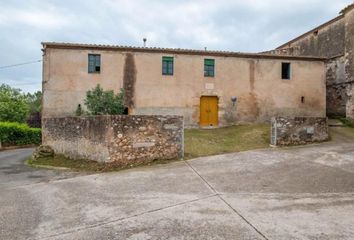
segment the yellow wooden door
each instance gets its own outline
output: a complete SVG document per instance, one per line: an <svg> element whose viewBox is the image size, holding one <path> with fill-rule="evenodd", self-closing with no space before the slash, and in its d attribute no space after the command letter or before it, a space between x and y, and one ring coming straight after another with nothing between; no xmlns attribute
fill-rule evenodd
<svg viewBox="0 0 354 240"><path fill-rule="evenodd" d="M218 98L215 96L202 96L200 102L200 125L203 126L217 126L218 124Z"/></svg>
<svg viewBox="0 0 354 240"><path fill-rule="evenodd" d="M203 126L207 126L209 121L209 117L208 119L209 113L208 115L209 104L208 97L204 97L206 96L202 97L201 96L200 103L200 125Z"/></svg>

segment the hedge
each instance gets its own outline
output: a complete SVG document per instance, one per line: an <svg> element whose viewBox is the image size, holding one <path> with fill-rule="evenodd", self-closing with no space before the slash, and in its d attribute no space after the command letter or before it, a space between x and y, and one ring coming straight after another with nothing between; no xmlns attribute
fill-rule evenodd
<svg viewBox="0 0 354 240"><path fill-rule="evenodd" d="M0 122L0 141L3 146L27 145L30 144L40 144L41 142L41 129L39 128L30 128L27 124L12 122Z"/></svg>
<svg viewBox="0 0 354 240"><path fill-rule="evenodd" d="M345 125L349 127L354 127L354 121L352 120L350 120L346 118L340 118L340 121Z"/></svg>

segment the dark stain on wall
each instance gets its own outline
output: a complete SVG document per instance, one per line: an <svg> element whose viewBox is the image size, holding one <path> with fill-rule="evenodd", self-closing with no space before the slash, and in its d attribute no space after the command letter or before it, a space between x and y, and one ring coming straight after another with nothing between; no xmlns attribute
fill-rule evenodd
<svg viewBox="0 0 354 240"><path fill-rule="evenodd" d="M346 107L347 97L345 69L345 61L344 57L339 57L335 58L326 61L326 103L327 103L326 107L327 115L331 117L346 117Z"/></svg>
<svg viewBox="0 0 354 240"><path fill-rule="evenodd" d="M247 102L250 110L245 113L249 115L249 120L252 121L256 120L259 116L260 110L258 105L258 101L257 96L254 91L255 77L255 62L254 60L250 60L248 61L249 65L250 87L250 92L248 96L237 96L237 102L233 103L231 101L227 101L225 105L224 111L223 118L228 125L235 123L237 120L237 114L241 114L237 112L238 101L243 101Z"/></svg>
<svg viewBox="0 0 354 240"><path fill-rule="evenodd" d="M134 55L131 53L127 53L126 55L124 67L123 83L123 87L125 95L124 102L125 102L125 106L130 108L134 107L135 84L136 80L136 76L137 72L135 62Z"/></svg>
<svg viewBox="0 0 354 240"><path fill-rule="evenodd" d="M225 121L228 125L233 124L234 124L237 119L236 120L237 103L233 103L230 101L229 100L226 104L224 111L223 117Z"/></svg>
<svg viewBox="0 0 354 240"><path fill-rule="evenodd" d="M255 81L255 62L254 60L250 60L249 63L250 85L249 102L251 118L253 118L253 120L255 120L259 117L260 111L260 109L258 103L257 94L254 92L255 86L254 87Z"/></svg>
<svg viewBox="0 0 354 240"><path fill-rule="evenodd" d="M322 105L321 106L321 102L318 98L314 97L308 97L310 98L306 98L305 103L307 106L313 109L320 109ZM301 101L301 97L299 97L299 101L301 105L302 104Z"/></svg>
<svg viewBox="0 0 354 240"><path fill-rule="evenodd" d="M260 112L260 108L259 108L257 95L253 92L250 92L249 95L249 99L248 97L249 101L250 110L251 118L252 116L253 120L256 120L259 116Z"/></svg>
<svg viewBox="0 0 354 240"><path fill-rule="evenodd" d="M346 84L337 84L339 85L335 85L327 86L327 90L326 99L327 105L326 107L327 111L327 115L331 117L345 117L346 115L346 103L347 99L346 90Z"/></svg>
<svg viewBox="0 0 354 240"><path fill-rule="evenodd" d="M251 91L254 91L255 74L255 64L254 60L250 60L249 63L250 80L250 87Z"/></svg>

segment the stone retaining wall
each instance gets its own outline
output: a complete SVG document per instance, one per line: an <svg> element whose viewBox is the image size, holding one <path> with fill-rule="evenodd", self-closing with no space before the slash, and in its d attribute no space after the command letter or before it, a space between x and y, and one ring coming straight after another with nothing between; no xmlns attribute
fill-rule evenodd
<svg viewBox="0 0 354 240"><path fill-rule="evenodd" d="M57 118L44 118L42 122L42 127L43 145L48 145L52 147L56 154L62 154L69 158L80 159L87 159L102 162L114 162L123 165L133 165L150 162L156 160L178 159L183 157L183 117L179 116L145 116L117 115L115 116L69 117Z"/></svg>
<svg viewBox="0 0 354 240"><path fill-rule="evenodd" d="M327 118L315 117L303 117L291 118L277 117L271 119L271 145L276 146L299 145L309 143L320 142L328 140L329 137L328 132L328 127Z"/></svg>

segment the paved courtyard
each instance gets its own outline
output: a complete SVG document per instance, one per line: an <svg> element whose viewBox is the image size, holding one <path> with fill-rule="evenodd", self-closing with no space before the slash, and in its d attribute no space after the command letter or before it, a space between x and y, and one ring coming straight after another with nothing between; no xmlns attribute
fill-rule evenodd
<svg viewBox="0 0 354 240"><path fill-rule="evenodd" d="M354 239L354 142L345 139L328 143L291 148L259 150L208 157L111 173L88 175L80 175L44 170L35 170L37 175L46 177L23 181L31 174L31 170L22 176L11 174L8 163L9 159L15 159L19 150L0 152L0 169L7 163L7 173L0 171L0 239L188 239Z"/></svg>

